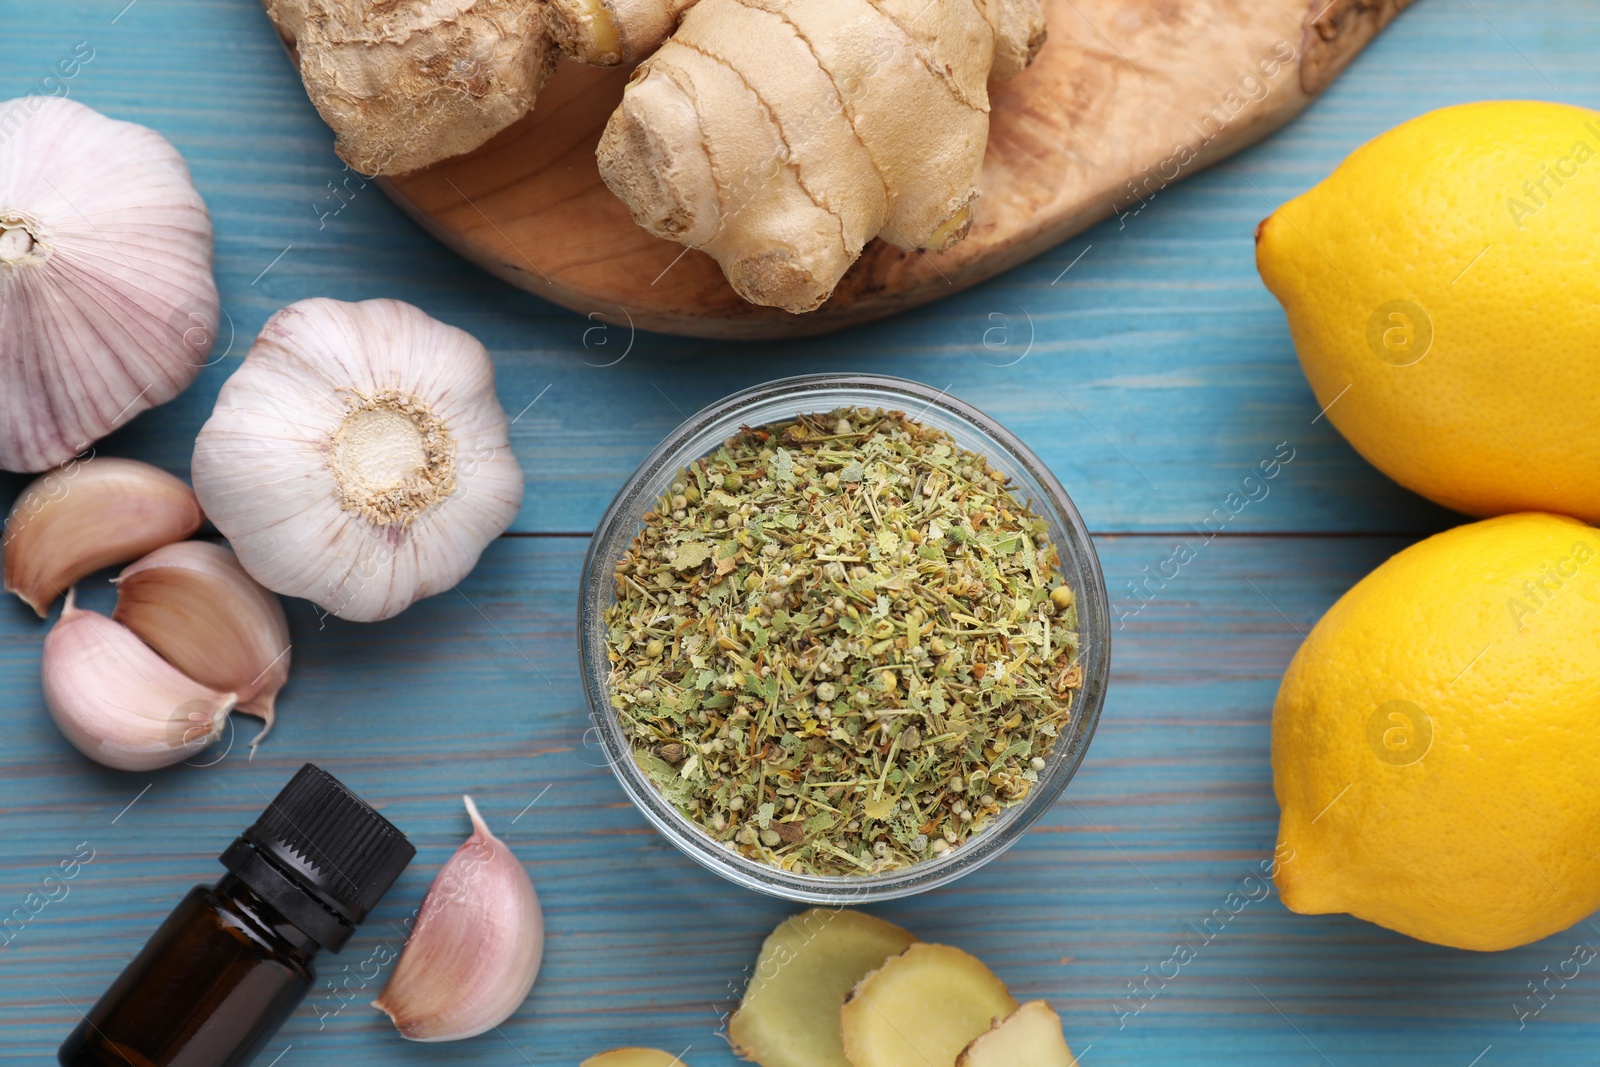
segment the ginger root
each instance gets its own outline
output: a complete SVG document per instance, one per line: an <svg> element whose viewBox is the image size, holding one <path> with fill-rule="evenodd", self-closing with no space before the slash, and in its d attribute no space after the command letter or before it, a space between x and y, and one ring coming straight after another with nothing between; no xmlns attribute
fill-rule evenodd
<svg viewBox="0 0 1600 1067"><path fill-rule="evenodd" d="M1044 41L1040 0L698 0L670 39L637 70L596 151L602 177L643 227L660 236L706 251L719 261L732 287L747 300L799 313L820 307L874 235L902 248L944 251L969 233L989 127L988 80L1020 72Z"/></svg>
<svg viewBox="0 0 1600 1067"><path fill-rule="evenodd" d="M1047 35L1042 6L1039 0L995 0L992 17L995 21L998 37L994 64L989 77L994 81L1008 81L1030 66L1044 45Z"/></svg>
<svg viewBox="0 0 1600 1067"><path fill-rule="evenodd" d="M474 149L528 112L561 55L545 30L541 0L265 0L266 11L290 47L298 53L301 75L313 104L336 135L336 151L353 169L368 175L405 173Z"/></svg>
<svg viewBox="0 0 1600 1067"><path fill-rule="evenodd" d="M546 0L548 31L564 53L590 65L611 66L631 62L653 51L673 30L679 18L697 0Z"/></svg>

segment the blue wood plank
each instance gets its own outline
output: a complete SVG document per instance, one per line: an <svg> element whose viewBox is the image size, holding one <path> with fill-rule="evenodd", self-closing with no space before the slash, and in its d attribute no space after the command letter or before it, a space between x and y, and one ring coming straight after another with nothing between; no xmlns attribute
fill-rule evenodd
<svg viewBox="0 0 1600 1067"><path fill-rule="evenodd" d="M1038 449L1069 485L1096 531L1189 529L1278 441L1293 441L1302 458L1271 504L1239 516L1239 529L1259 531L1432 530L1451 520L1370 470L1322 419L1293 357L1280 309L1255 277L1251 232L1276 204L1316 182L1350 150L1381 130L1439 104L1486 97L1540 96L1593 104L1600 96L1600 71L1586 51L1598 25L1593 7L1575 0L1528 5L1504 0L1427 0L1406 13L1304 117L1266 144L1158 195L1138 214L1108 222L1004 277L926 309L844 335L751 347L607 330L492 279L449 254L400 215L375 188L332 192L347 176L258 8L247 0L139 0L112 21L121 4L112 0L0 0L0 96L32 91L77 41L89 41L95 57L66 87L74 98L161 130L182 148L217 219L219 281L232 328L232 348L179 400L140 419L106 446L184 470L190 442L220 387L269 313L303 296L401 297L477 334L495 352L504 403L513 414L542 396L513 426L515 451L531 477L518 531L590 530L616 484L681 416L729 391L774 375L841 368L899 373L945 388L987 409Z"/></svg>
<svg viewBox="0 0 1600 1067"><path fill-rule="evenodd" d="M1271 140L991 283L920 311L839 336L751 348L621 332L584 334L594 324L488 278L440 249L371 188L333 198L344 172L255 3L243 0L0 0L0 97L55 89L41 80L81 40L96 56L66 87L74 98L163 131L185 152L218 223L218 276L234 342L186 395L114 436L103 448L187 472L188 448L219 387L270 312L301 296L399 296L475 333L493 350L530 494L515 529L523 534L587 532L621 480L682 414L731 390L780 373L881 370L947 387L1008 423L1055 468L1097 531L1118 618L1113 686L1091 755L1061 804L1005 858L954 887L874 910L919 932L978 952L1022 995L1050 998L1086 1064L1412 1064L1589 1063L1600 1031L1600 983L1585 973L1518 1028L1527 987L1600 933L1586 925L1510 953L1471 955L1420 944L1345 917L1296 917L1271 898L1247 906L1135 1015L1127 986L1159 968L1270 853L1276 819L1267 761L1269 708L1278 677L1304 630L1335 597L1405 539L1455 521L1371 471L1322 420L1294 360L1280 311L1254 275L1251 227L1380 130L1437 105L1496 96L1600 102L1600 72L1591 59L1600 11L1580 0L1425 0L1406 13L1304 117ZM41 625L15 603L0 604L0 683L11 696L0 760L0 913L20 906L48 870L86 841L96 858L0 952L0 1063L39 1063L188 885L215 876L214 857L303 759L317 759L383 805L418 841L420 858L354 942L324 970L336 983L387 942L467 829L457 796L470 791L534 875L550 920L546 968L532 998L499 1034L448 1047L406 1045L360 997L318 992L271 1046L283 1066L377 1062L571 1064L609 1044L661 1044L701 1067L732 1064L717 1029L762 936L789 908L728 887L671 851L627 804L592 746L572 648L580 536L502 538L465 585L376 628L320 621L306 603L291 604L297 662L278 730L251 763L237 746L218 766L129 776L89 765L60 739L41 708L36 677ZM1295 450L1283 474L1172 580L1150 575L1280 442Z"/></svg>
<svg viewBox="0 0 1600 1067"><path fill-rule="evenodd" d="M321 625L304 603L291 612L296 661L278 729L250 763L238 745L217 766L128 775L90 765L60 740L40 706L35 675L41 625L15 603L0 604L0 684L12 697L0 767L0 908L18 907L47 870L85 841L95 854L63 898L47 906L0 951L0 1063L38 1063L190 883L216 876L215 856L303 760L314 758L381 805L419 844L417 861L345 951L327 961L323 976L340 983L398 931L436 870L468 831L458 795L468 791L527 866L543 898L549 932L545 968L530 1001L496 1034L448 1047L404 1044L361 995L314 994L271 1047L302 1067L356 1063L570 1064L615 1043L661 1044L699 1067L728 1067L735 1061L718 1040L719 1016L737 992L763 935L791 907L729 886L674 852L627 803L593 744L578 679L570 670L581 538L503 538L461 590L416 605L399 626ZM1299 917L1266 898L1203 926L1234 892L1261 895L1249 878L1270 853L1277 823L1267 762L1270 706L1279 674L1308 626L1342 590L1405 542L1386 538L1223 538L1117 635L1112 690L1089 758L1063 798L1011 853L950 888L872 910L921 934L978 952L1019 994L1055 1003L1085 1064L1310 1064L1370 1062L1464 1067L1489 1043L1501 1064L1582 1062L1600 1032L1600 983L1575 980L1520 1032L1511 1006L1547 964L1554 969L1595 932L1584 927L1511 952L1479 956L1422 944L1343 916ZM1112 581L1140 572L1160 539L1120 535L1098 541ZM1126 985L1158 971L1181 941L1198 954L1136 1015Z"/></svg>

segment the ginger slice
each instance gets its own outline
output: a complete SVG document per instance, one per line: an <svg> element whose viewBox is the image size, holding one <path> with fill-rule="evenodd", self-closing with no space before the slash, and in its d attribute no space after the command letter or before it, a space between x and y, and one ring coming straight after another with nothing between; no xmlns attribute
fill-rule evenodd
<svg viewBox="0 0 1600 1067"><path fill-rule="evenodd" d="M1064 1041L1059 1015L1045 1001L1032 1001L1023 1005L992 1029L974 1039L960 1054L954 1067L1076 1067L1077 1062Z"/></svg>
<svg viewBox="0 0 1600 1067"><path fill-rule="evenodd" d="M729 1022L729 1036L736 1053L765 1067L852 1067L845 1055L840 1033L840 1006L858 981L915 942L917 938L897 926L857 911L812 909L781 923L766 939L740 1007Z"/></svg>
<svg viewBox="0 0 1600 1067"><path fill-rule="evenodd" d="M981 961L957 948L917 942L860 981L841 1010L843 1047L852 1067L954 1067L958 1056L974 1039L988 1032L997 1020L1010 1016L1019 1006L1003 984ZM1027 1061L1017 1061L1009 1067L1019 1067Z"/></svg>
<svg viewBox="0 0 1600 1067"><path fill-rule="evenodd" d="M634 1047L625 1047L602 1052L583 1061L580 1067L688 1067L684 1060L678 1057L657 1049Z"/></svg>

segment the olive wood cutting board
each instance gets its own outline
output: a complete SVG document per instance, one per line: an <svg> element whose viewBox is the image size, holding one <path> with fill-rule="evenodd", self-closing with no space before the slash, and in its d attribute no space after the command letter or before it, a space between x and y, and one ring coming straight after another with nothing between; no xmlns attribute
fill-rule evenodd
<svg viewBox="0 0 1600 1067"><path fill-rule="evenodd" d="M631 72L563 63L531 114L472 153L381 183L396 203L449 247L505 280L597 320L707 338L767 338L824 332L912 308L992 277L1111 215L1131 212L1170 183L1254 143L1301 111L1410 0L1103 0L1046 0L1050 39L1033 67L1010 83L993 87L991 132L977 216L969 238L944 255L910 252L873 240L823 308L802 317L746 303L734 294L713 259L642 231L599 178L593 150Z"/></svg>

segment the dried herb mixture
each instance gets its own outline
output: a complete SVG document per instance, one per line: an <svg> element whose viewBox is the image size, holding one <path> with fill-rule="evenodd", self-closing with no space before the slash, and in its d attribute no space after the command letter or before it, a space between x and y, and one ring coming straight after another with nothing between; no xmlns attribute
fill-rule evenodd
<svg viewBox="0 0 1600 1067"><path fill-rule="evenodd" d="M1000 473L942 432L895 412L860 407L744 430L679 474L615 569L616 602L607 612L611 702L630 736L635 760L665 796L712 837L756 860L799 873L846 876L904 867L959 847L1028 793L1071 715L1073 692L1082 684L1076 606L1043 520L1014 496Z"/></svg>

